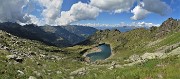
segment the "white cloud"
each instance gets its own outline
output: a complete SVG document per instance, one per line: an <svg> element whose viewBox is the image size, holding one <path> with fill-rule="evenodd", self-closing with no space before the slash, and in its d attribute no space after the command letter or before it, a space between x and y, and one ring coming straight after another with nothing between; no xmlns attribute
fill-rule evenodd
<svg viewBox="0 0 180 79"><path fill-rule="evenodd" d="M37 25L42 26L46 24L44 20L40 19L33 15L29 15L30 19L30 22L29 20L28 24L32 24L32 23Z"/></svg>
<svg viewBox="0 0 180 79"><path fill-rule="evenodd" d="M40 25L46 24L53 25L55 24L55 20L59 18L60 16L60 12L61 6L63 2L63 0L29 0L31 1L27 0L0 0L1 1L0 6L0 22L5 22L9 21L11 22L28 23L32 23ZM36 2L37 4L37 1L39 5L43 8L42 11L41 16L42 14L43 18L38 18L34 15L28 14L30 13L34 10L36 10L36 9L35 5L31 5L36 3L34 2ZM23 11L24 9L25 6L28 9L24 11ZM38 16L40 16L39 14Z"/></svg>
<svg viewBox="0 0 180 79"><path fill-rule="evenodd" d="M90 4L99 8L105 11L115 12L116 13L120 13L124 11L129 11L130 9L133 5L136 0L91 0L90 3Z"/></svg>
<svg viewBox="0 0 180 79"><path fill-rule="evenodd" d="M65 25L78 21L83 20L87 20L96 19L96 18L99 14L100 10L97 8L85 3L79 2L77 3L72 5L71 9L68 11L62 11L61 13L61 17L55 21L58 23L56 24Z"/></svg>
<svg viewBox="0 0 180 79"><path fill-rule="evenodd" d="M136 27L149 27L156 26L160 26L160 24L156 24L145 22L136 22L128 23L130 24L123 22L118 23L120 24L108 24L94 23L80 24L78 23L74 25L78 25L83 26L98 27L121 27L125 26Z"/></svg>
<svg viewBox="0 0 180 79"><path fill-rule="evenodd" d="M142 7L147 10L154 13L160 14L162 16L167 15L170 11L171 13L171 9L169 5L164 2L160 0L143 0L144 5Z"/></svg>
<svg viewBox="0 0 180 79"><path fill-rule="evenodd" d="M145 18L150 12L144 9L140 6L139 5L137 6L132 10L131 9L131 13L133 13L135 15L131 17L131 19L136 20L140 20Z"/></svg>
<svg viewBox="0 0 180 79"><path fill-rule="evenodd" d="M109 12L120 13L126 11L130 11L135 15L131 17L131 19L136 20L144 19L147 15L151 13L155 13L160 15L163 16L170 12L172 10L171 9L166 3L161 0L90 0L90 2L89 3L85 3L79 2L72 5L70 10L68 11L62 11L61 13L61 9L63 1L64 0L0 0L1 1L0 6L0 22L5 22L9 21L11 22L28 23L32 23L40 25L48 24L51 25L65 25L70 24L77 21L86 20L94 20L98 16L100 12L105 11ZM33 15L30 13L34 11L32 10L37 10L37 8L35 5L31 5L35 3L41 6L41 11L39 11L41 15ZM131 9L136 1L137 2L139 3L132 11ZM28 9L25 11L23 11L24 9L25 6Z"/></svg>
<svg viewBox="0 0 180 79"><path fill-rule="evenodd" d="M0 2L0 22L8 22L6 21L13 22L26 22L29 20L29 16L28 18L24 12L23 14L23 9L28 2L28 0L0 0L1 4Z"/></svg>
<svg viewBox="0 0 180 79"><path fill-rule="evenodd" d="M139 3L139 4L130 12L134 14L133 18L132 16L131 19L136 20L140 20L146 18L147 15L151 13L155 13L161 15L162 16L166 15L171 12L171 10L170 6L166 4L167 3L160 1L162 0L144 0L140 2Z"/></svg>
<svg viewBox="0 0 180 79"><path fill-rule="evenodd" d="M160 26L160 24L156 24L144 22L131 22L133 23L129 24L130 26L143 27L149 27L156 26Z"/></svg>
<svg viewBox="0 0 180 79"><path fill-rule="evenodd" d="M38 0L38 1L44 8L42 12L42 14L44 18L46 24L55 24L55 20L59 18L60 16L60 11L63 1L64 0Z"/></svg>

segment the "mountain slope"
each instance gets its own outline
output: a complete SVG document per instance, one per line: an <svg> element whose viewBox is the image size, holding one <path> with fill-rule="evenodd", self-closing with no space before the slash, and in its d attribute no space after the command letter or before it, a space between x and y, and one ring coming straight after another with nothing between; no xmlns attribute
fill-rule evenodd
<svg viewBox="0 0 180 79"><path fill-rule="evenodd" d="M67 30L72 33L73 33L81 37L85 37L85 38L93 34L98 30L92 27L82 26L72 25L68 25L66 26L60 26L63 28Z"/></svg>
<svg viewBox="0 0 180 79"><path fill-rule="evenodd" d="M30 77L34 77L42 79L49 79L51 78L56 79L67 78L70 76L66 74L68 74L77 68L84 66L79 60L80 54L77 52L81 52L75 48L71 49L72 48L60 48L46 45L40 42L32 40L24 39L21 38L10 34L1 30L0 31L0 74L1 72L0 77L2 79L25 79ZM73 50L75 49L76 51Z"/></svg>
<svg viewBox="0 0 180 79"><path fill-rule="evenodd" d="M49 45L53 45L57 46L62 47L70 46L80 42L84 40L85 38L84 36L76 35L78 34L81 34L85 32L83 30L79 30L78 29L79 33L76 34L76 32L76 31L71 33L71 32L67 31L69 30L64 29L60 26L37 26L32 24L28 25L26 25L22 26L16 23L13 23L8 22L4 23L0 23L0 29L8 32L12 34L20 37L27 38L32 40L36 40L41 41ZM93 31L91 33L87 33L87 36L93 32L97 31L93 28L92 27ZM91 28L89 27L84 27L84 30ZM86 36L86 32L84 35ZM81 32L79 31L83 31Z"/></svg>
<svg viewBox="0 0 180 79"><path fill-rule="evenodd" d="M133 78L142 79L180 79L179 73L180 74L179 70L180 62L180 31L172 29L166 34L162 36L157 36L157 34L161 33L161 27L153 27L149 29L140 28L128 32L122 33L117 30L109 31L111 30L97 31L95 35L93 35L79 45L71 47L65 48L60 48L46 45L40 42L32 40L24 39L21 38L0 30L0 74L0 78L5 79L24 79L28 78L57 79L64 79L62 78L69 79L73 78L76 79L92 79L96 78L101 79L135 79ZM83 61L82 52L90 50L100 43L107 43L111 45L112 51L112 56L105 60L93 62L94 63L88 63ZM53 28L49 28L46 32L48 31L52 33L55 32ZM174 27L180 27L179 26Z"/></svg>
<svg viewBox="0 0 180 79"><path fill-rule="evenodd" d="M58 36L57 40L62 40L67 41L65 40L69 41L70 44L73 45L82 41L86 38L82 37L81 37L77 35L66 30L59 26L41 26L40 28L44 30L44 31L48 33L53 33L57 38Z"/></svg>
<svg viewBox="0 0 180 79"><path fill-rule="evenodd" d="M113 30L111 31L109 30L99 31L95 34L91 36L86 40L78 44L83 45L91 45L105 43L110 44L112 48L112 50L115 55L111 59L115 61L123 61L133 54L142 54L146 52L153 52L164 46L175 44L179 42L180 42L179 35L180 29L179 31L180 25L180 24L177 23L180 21L171 18L166 21L159 27L153 27L149 29L142 28L138 28L131 31L122 33L117 30ZM120 55L121 58L119 58ZM168 33L167 31L168 29ZM117 59L118 57L118 60Z"/></svg>
<svg viewBox="0 0 180 79"><path fill-rule="evenodd" d="M18 24L14 23L1 23L0 25L0 29L10 33L17 36L24 38L27 38L28 39L41 41L47 44L52 45L63 46L67 46L71 44L66 40L57 40L58 37L54 34L49 32L46 32L40 28L35 25L28 25L22 26Z"/></svg>
<svg viewBox="0 0 180 79"><path fill-rule="evenodd" d="M135 44L139 42L139 41L143 42L147 41L147 42L149 41L153 41L159 39L163 36L169 36L167 35L175 32L180 32L180 19L179 21L175 19L171 18L169 18L169 19L162 23L163 24L159 27L152 27L149 29L143 28L139 28L132 30L128 32L121 32L116 29L114 30L102 30L98 31L93 35L88 38L88 39L83 42L79 43L82 44L86 44L84 45L93 44L101 43L105 42L110 43L113 45L113 43L119 43L117 42L121 41L125 43L127 44L130 43ZM118 41L115 40L120 40ZM126 40L126 42L124 41L125 40ZM124 39L123 41L122 39L123 39Z"/></svg>
<svg viewBox="0 0 180 79"><path fill-rule="evenodd" d="M94 78L105 79L135 79L133 78L142 79L176 79L180 78L179 74L180 74L179 70L180 62L180 29L179 31L180 25L180 21L175 19L170 18L164 22L160 27L153 27L149 29L140 28L127 32L123 33L119 32L116 30L113 31L107 30L95 32L97 33L93 35L83 42L80 43L80 45L88 45L92 46L96 45L100 43L107 43L111 45L112 49L112 56L110 57L106 60L101 61L97 61L95 65L91 65L89 69L89 73L84 76L80 75L81 76L76 77L76 79L85 79L83 78L90 79Z"/></svg>
<svg viewBox="0 0 180 79"><path fill-rule="evenodd" d="M155 30L156 32L156 37L161 37L165 36L170 33L175 32L179 32L180 30L180 20L175 19L171 18L168 18L167 20L163 22L161 26L158 28L153 28L157 30Z"/></svg>

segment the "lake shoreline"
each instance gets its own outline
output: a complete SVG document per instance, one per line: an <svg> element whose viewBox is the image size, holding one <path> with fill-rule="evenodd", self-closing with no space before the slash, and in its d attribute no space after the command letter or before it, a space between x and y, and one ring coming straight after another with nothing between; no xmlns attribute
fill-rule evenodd
<svg viewBox="0 0 180 79"><path fill-rule="evenodd" d="M111 44L101 43L103 44L99 44L99 45L94 47L90 49L89 50L89 51L84 54L83 57L85 57L85 61L88 62L93 62L91 61L95 62L97 60L105 60L110 59L108 58L112 56L112 50L110 49L112 49L110 45Z"/></svg>

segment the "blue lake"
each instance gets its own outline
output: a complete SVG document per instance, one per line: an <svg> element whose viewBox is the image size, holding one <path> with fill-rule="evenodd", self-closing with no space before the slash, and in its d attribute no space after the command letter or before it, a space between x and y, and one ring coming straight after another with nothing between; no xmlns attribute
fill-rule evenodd
<svg viewBox="0 0 180 79"><path fill-rule="evenodd" d="M85 55L90 58L90 61L95 62L93 61L99 60L103 60L111 56L111 49L110 45L106 44L103 44L97 47L102 50L99 52L95 52Z"/></svg>

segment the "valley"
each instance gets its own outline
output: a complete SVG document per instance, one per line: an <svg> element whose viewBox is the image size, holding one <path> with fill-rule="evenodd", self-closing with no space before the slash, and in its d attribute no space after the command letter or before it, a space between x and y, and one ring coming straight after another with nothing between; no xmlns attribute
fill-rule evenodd
<svg viewBox="0 0 180 79"><path fill-rule="evenodd" d="M83 30L84 31L79 30L77 35L71 34L76 32L78 30L73 31L72 29L76 29L74 26L70 31L64 29L71 28L65 26L61 27L55 26L54 27L48 26L41 27L29 25L25 26L20 26L16 24L8 23L0 24L0 73L0 78L3 79L61 79L119 79L176 79L180 78L179 74L180 68L180 49L180 23L177 19L169 18L159 27L151 27L150 29L140 28L125 32L122 32L118 30L94 30L93 28L82 28L87 30L92 29L92 32L87 33ZM58 40L53 36L59 36L63 38ZM90 57L90 61L86 61L87 57ZM105 44L107 47L100 47ZM55 41L51 42L51 40L57 40ZM63 39L69 39L70 40L63 40ZM59 29L61 31L55 31ZM37 35L37 38L33 37ZM70 46L67 44L70 43Z"/></svg>
<svg viewBox="0 0 180 79"><path fill-rule="evenodd" d="M180 4L180 0L0 0L0 79L180 79Z"/></svg>

